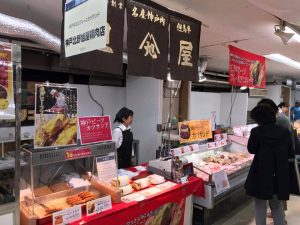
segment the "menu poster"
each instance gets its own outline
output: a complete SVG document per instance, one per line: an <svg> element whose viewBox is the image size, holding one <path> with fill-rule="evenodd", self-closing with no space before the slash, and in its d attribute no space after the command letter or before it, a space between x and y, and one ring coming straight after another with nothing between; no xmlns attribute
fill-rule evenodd
<svg viewBox="0 0 300 225"><path fill-rule="evenodd" d="M111 129L110 116L94 116L92 117L79 117L79 127L81 140L81 144L85 144L98 143L106 141L111 141L112 139L112 133Z"/></svg>
<svg viewBox="0 0 300 225"><path fill-rule="evenodd" d="M175 12L171 12L170 19L170 68L171 78L177 80L199 81L198 74L199 45L200 40L201 26L201 22L189 17L180 14Z"/></svg>
<svg viewBox="0 0 300 225"><path fill-rule="evenodd" d="M55 225L66 225L74 221L78 220L82 218L82 212L81 205L77 205L79 206L76 206L59 211L52 214L52 224Z"/></svg>
<svg viewBox="0 0 300 225"><path fill-rule="evenodd" d="M169 36L168 27L169 29L169 17L167 9L150 1L147 1L147 5L137 1L132 0L128 0L126 9L127 11L127 22L128 26L127 39L128 63L128 74L138 76L143 76L154 77L160 79L166 79L168 71Z"/></svg>
<svg viewBox="0 0 300 225"><path fill-rule="evenodd" d="M96 159L96 163L98 175L98 180L104 182L108 184L110 184L113 179L117 177L117 175L118 175L116 162L115 155L107 155L109 156L97 157Z"/></svg>
<svg viewBox="0 0 300 225"><path fill-rule="evenodd" d="M265 88L266 84L266 68L265 57L251 53L235 47L229 44L229 82L231 85L240 86L260 88Z"/></svg>
<svg viewBox="0 0 300 225"><path fill-rule="evenodd" d="M206 139L212 138L211 120L193 120L191 121L179 122L178 124L180 140L180 143L187 143L201 140Z"/></svg>
<svg viewBox="0 0 300 225"><path fill-rule="evenodd" d="M37 148L56 147L74 145L77 143L77 88L65 86L61 86L52 84L38 84L35 88L35 126L34 147Z"/></svg>
<svg viewBox="0 0 300 225"><path fill-rule="evenodd" d="M105 48L88 52L78 55L70 56L66 58L64 53L65 51L65 45L61 46L62 50L62 54L60 55L61 63L63 66L82 69L85 70L103 72L111 74L123 75L123 46L124 24L125 0L106 0L107 8L107 21L105 30L106 32L106 36L105 38L106 44ZM62 24L62 33L64 33L64 21ZM63 11L65 7L65 4L63 4ZM96 61L102 63L93 63ZM64 41L62 38L62 44Z"/></svg>
<svg viewBox="0 0 300 225"><path fill-rule="evenodd" d="M15 108L14 99L13 78L13 72L12 53L12 49L10 45L4 43L0 43L0 120L14 120L15 118Z"/></svg>

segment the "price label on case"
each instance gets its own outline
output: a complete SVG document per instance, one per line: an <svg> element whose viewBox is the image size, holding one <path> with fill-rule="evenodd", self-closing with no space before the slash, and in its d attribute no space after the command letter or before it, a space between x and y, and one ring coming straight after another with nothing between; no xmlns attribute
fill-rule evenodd
<svg viewBox="0 0 300 225"><path fill-rule="evenodd" d="M59 211L52 214L52 224L55 225L65 225L80 219L82 218L82 212L81 205L77 205L79 206L76 206Z"/></svg>
<svg viewBox="0 0 300 225"><path fill-rule="evenodd" d="M218 194L226 190L230 187L227 174L226 174L225 170L221 170L223 171L220 171L212 175L212 178L215 183L216 190L217 194Z"/></svg>

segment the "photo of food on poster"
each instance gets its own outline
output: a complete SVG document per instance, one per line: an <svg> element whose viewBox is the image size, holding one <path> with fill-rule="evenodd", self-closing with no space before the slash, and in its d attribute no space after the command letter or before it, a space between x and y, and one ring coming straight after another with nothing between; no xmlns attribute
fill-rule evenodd
<svg viewBox="0 0 300 225"><path fill-rule="evenodd" d="M10 45L6 44L2 43L4 44L0 44L0 120L14 120L15 118L15 109L14 98L13 81L12 56L11 52L12 52Z"/></svg>
<svg viewBox="0 0 300 225"><path fill-rule="evenodd" d="M78 105L77 100L77 88L59 85L50 84L37 84L35 88L35 127L34 148L59 147L71 145L75 145L77 142L77 114L78 110L77 109Z"/></svg>

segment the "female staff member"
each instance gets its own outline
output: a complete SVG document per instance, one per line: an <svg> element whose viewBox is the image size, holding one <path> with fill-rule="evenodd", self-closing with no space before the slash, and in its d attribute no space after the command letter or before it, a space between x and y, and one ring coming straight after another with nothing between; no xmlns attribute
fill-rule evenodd
<svg viewBox="0 0 300 225"><path fill-rule="evenodd" d="M117 150L118 156L118 168L127 168L131 166L132 145L133 143L133 135L131 131L130 130L130 126L132 122L133 116L133 111L125 107L123 107L116 115L114 122L118 122L118 126L113 130L113 139L116 143Z"/></svg>

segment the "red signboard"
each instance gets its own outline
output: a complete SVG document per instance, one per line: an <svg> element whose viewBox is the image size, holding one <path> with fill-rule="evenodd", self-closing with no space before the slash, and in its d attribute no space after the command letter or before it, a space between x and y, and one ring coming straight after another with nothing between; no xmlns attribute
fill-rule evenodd
<svg viewBox="0 0 300 225"><path fill-rule="evenodd" d="M229 56L229 84L236 86L240 86L260 88L265 88L266 82L266 70L265 57L258 55L242 50L230 45L229 48L230 53Z"/></svg>
<svg viewBox="0 0 300 225"><path fill-rule="evenodd" d="M91 117L80 117L79 120L79 124L81 140L81 144L86 144L97 143L106 141L110 141L112 140L112 136L110 118L109 116L95 116Z"/></svg>
<svg viewBox="0 0 300 225"><path fill-rule="evenodd" d="M71 150L66 151L65 155L65 159L67 160L71 160L80 158L84 158L88 156L91 156L92 154L92 152L90 148L81 148L83 149Z"/></svg>

